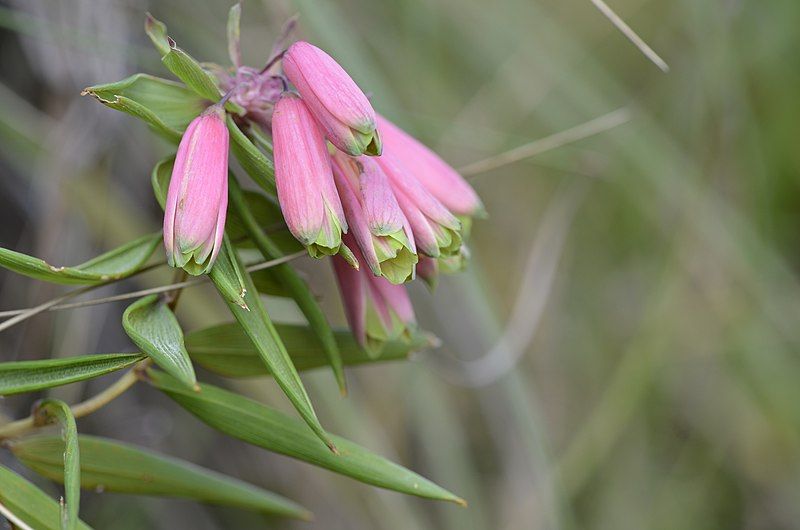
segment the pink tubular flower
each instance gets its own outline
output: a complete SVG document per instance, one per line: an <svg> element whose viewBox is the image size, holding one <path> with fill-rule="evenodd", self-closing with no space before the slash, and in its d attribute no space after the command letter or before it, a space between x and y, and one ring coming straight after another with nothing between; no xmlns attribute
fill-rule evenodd
<svg viewBox="0 0 800 530"><path fill-rule="evenodd" d="M228 155L229 133L224 121L224 111L219 105L213 105L190 123L180 142L174 164L167 196L163 229L164 241L169 265L182 268L191 275L200 275L210 271L221 247L226 217L228 184Z"/></svg>
<svg viewBox="0 0 800 530"><path fill-rule="evenodd" d="M377 159L379 164L389 179L398 202L410 225L418 251L434 258L445 257L458 254L462 241L460 221L418 182L393 155L388 152Z"/></svg>
<svg viewBox="0 0 800 530"><path fill-rule="evenodd" d="M368 353L378 356L384 342L407 335L410 330L416 327L416 320L409 296L404 286L393 284L381 277L374 276L365 270L355 270L337 255L333 260L333 264L348 322L355 337ZM359 259L363 258L355 245L348 241Z"/></svg>
<svg viewBox="0 0 800 530"><path fill-rule="evenodd" d="M387 152L391 152L395 157L401 160L408 171L415 176L426 189L455 215L470 216L483 213L483 206L478 196L474 190L457 172L430 149L382 116L377 115L378 123Z"/></svg>
<svg viewBox="0 0 800 530"><path fill-rule="evenodd" d="M333 181L330 158L322 135L303 101L297 96L287 93L282 96L275 107L272 119L273 140L276 186L281 209L290 232L307 248L310 255L317 258L338 253L342 250L341 235L347 228L342 206Z"/></svg>
<svg viewBox="0 0 800 530"><path fill-rule="evenodd" d="M410 226L398 204L387 178L376 162L368 157L353 158L340 152L333 156L333 168L334 178L350 229L367 265L375 276L382 276L395 285L413 279L415 266L417 262L416 248Z"/></svg>
<svg viewBox="0 0 800 530"><path fill-rule="evenodd" d="M382 150L381 142L377 129L375 112L364 94L351 78L337 62L322 50L306 42L298 41L288 48L282 60L284 73L296 88L318 122L324 130L329 141L339 149L353 156L364 154L379 156Z"/></svg>

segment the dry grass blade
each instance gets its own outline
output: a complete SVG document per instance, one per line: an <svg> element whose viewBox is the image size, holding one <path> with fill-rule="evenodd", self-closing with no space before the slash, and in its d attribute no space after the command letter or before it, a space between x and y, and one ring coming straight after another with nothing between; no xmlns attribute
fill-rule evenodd
<svg viewBox="0 0 800 530"><path fill-rule="evenodd" d="M601 13L608 18L611 23L624 35L652 62L666 74L669 70L669 66L642 38L638 36L630 26L620 17L602 0L591 0Z"/></svg>
<svg viewBox="0 0 800 530"><path fill-rule="evenodd" d="M630 110L626 106L574 127L531 142L494 156L467 165L458 169L463 176L473 176L499 168L543 153L550 150L590 137L614 128L625 123L630 120Z"/></svg>

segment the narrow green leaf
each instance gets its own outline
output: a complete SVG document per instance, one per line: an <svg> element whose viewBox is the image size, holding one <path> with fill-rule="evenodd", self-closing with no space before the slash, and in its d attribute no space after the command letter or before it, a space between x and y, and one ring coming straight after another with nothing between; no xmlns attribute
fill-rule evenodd
<svg viewBox="0 0 800 530"><path fill-rule="evenodd" d="M59 503L37 488L34 484L0 464L0 504L17 518L35 530L55 530L60 528L60 508ZM77 528L81 530L92 530L89 526L78 520Z"/></svg>
<svg viewBox="0 0 800 530"><path fill-rule="evenodd" d="M81 486L85 489L132 494L176 497L236 507L289 517L308 519L310 514L307 510L290 500L242 481L179 459L160 454L128 444L97 437L81 435L79 441L81 456ZM23 464L39 474L57 481L61 479L64 466L60 457L65 444L57 437L39 435L12 442L9 448Z"/></svg>
<svg viewBox="0 0 800 530"><path fill-rule="evenodd" d="M61 424L63 441L62 449L59 453L62 463L61 479L65 487L65 502L62 506L61 523L62 530L76 530L79 519L80 491L81 472L77 428L72 412L68 405L62 401L53 399L45 399L37 403L33 413L35 425L43 425L57 421Z"/></svg>
<svg viewBox="0 0 800 530"><path fill-rule="evenodd" d="M196 388L196 378L194 370L184 345L183 333L175 316L163 299L157 295L150 295L139 300L130 305L123 314L122 323L127 334L140 349L154 360L159 366L182 382L190 388Z"/></svg>
<svg viewBox="0 0 800 530"><path fill-rule="evenodd" d="M101 376L130 366L144 359L144 355L136 353L122 353L120 354L104 354L88 355L66 358L0 363L0 395L7 395L40 390L46 388L54 387Z"/></svg>
<svg viewBox="0 0 800 530"><path fill-rule="evenodd" d="M285 394L312 430L335 452L335 448L320 424L303 384L269 316L266 311L250 276L244 269L235 250L223 248L218 261L226 254L225 259L230 259L242 273L245 286L244 298L245 308L226 299L230 310L238 322L255 346L262 359ZM213 273L216 265L209 277L224 296L221 286L222 279Z"/></svg>
<svg viewBox="0 0 800 530"><path fill-rule="evenodd" d="M200 63L183 50L168 36L166 26L161 22L155 19L151 15L147 14L145 29L148 35L162 56L162 61L165 66L188 87L199 95L212 102L218 102L222 96L218 87L218 83L214 76L202 67ZM225 106L228 111L238 114L244 114L244 109L229 100Z"/></svg>
<svg viewBox="0 0 800 530"><path fill-rule="evenodd" d="M240 129L231 116L227 116L227 124L230 135L230 146L232 151L242 167L254 182L272 197L276 197L277 193L275 185L275 181L274 164L261 150L257 148L247 136Z"/></svg>
<svg viewBox="0 0 800 530"><path fill-rule="evenodd" d="M162 235L159 233L146 236L128 243L82 264L72 267L56 267L40 259L8 249L0 248L0 266L26 276L44 281L61 284L77 284L92 285L127 277L139 270L151 256L160 243Z"/></svg>
<svg viewBox="0 0 800 530"><path fill-rule="evenodd" d="M201 113L204 108L208 106L209 101L190 90L180 83L140 73L117 82L89 87L82 91L82 95L90 95L108 107L127 113L144 121L154 130L169 140L176 142L180 140L182 133L191 121Z"/></svg>
<svg viewBox="0 0 800 530"><path fill-rule="evenodd" d="M289 291L300 309L305 316L328 358L341 393L346 394L346 383L342 361L331 327L325 315L307 285L290 265L282 264L272 269L273 273ZM242 222L246 232L266 260L276 259L284 256L276 244L265 234L249 207L242 191L235 177L230 177L229 182L229 193L230 203Z"/></svg>
<svg viewBox="0 0 800 530"><path fill-rule="evenodd" d="M248 377L265 375L269 373L252 342L237 323L232 322L190 332L186 336L186 346L193 361L209 370L222 375L234 377ZM366 353L348 330L334 330L334 336L345 365L357 365L378 362L406 359L411 353L431 346L435 340L430 334L418 333L406 340L394 340L385 342L375 358ZM275 327L292 359L293 363L298 370L309 370L329 365L329 361L319 342L311 338L312 332L307 326L275 323Z"/></svg>
<svg viewBox="0 0 800 530"><path fill-rule="evenodd" d="M202 385L202 393L188 391L168 375L154 370L149 370L150 382L168 395L184 408L215 429L254 445L307 462L376 486L426 498L449 501L464 504L463 500L432 482L417 474L340 437L332 436L340 454L331 453L299 422L275 410L244 397L211 385Z"/></svg>
<svg viewBox="0 0 800 530"><path fill-rule="evenodd" d="M240 30L241 8L241 4L236 2L229 11L227 26L227 35L229 56L232 64L237 67L241 66Z"/></svg>

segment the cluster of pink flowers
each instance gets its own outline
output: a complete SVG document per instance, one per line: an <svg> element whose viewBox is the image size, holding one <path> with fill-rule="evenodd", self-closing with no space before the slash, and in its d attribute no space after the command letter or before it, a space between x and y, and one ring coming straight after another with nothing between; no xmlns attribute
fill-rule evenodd
<svg viewBox="0 0 800 530"><path fill-rule="evenodd" d="M247 118L271 130L278 198L287 226L313 257L332 256L350 327L364 346L396 336L414 324L414 313L403 284L419 276L433 283L440 267L447 270L459 268L465 260L464 231L472 217L483 210L477 194L459 174L431 150L374 111L367 97L338 63L322 50L306 42L296 42L287 49L281 60L283 76L242 66L223 83L232 99L247 110ZM164 233L169 263L198 275L209 271L221 245L227 199L228 136L221 103L211 106L189 126L180 144L168 195Z"/></svg>

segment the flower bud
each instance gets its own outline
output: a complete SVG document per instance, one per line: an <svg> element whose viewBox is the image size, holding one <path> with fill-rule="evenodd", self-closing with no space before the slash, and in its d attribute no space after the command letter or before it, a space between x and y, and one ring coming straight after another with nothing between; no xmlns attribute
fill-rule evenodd
<svg viewBox="0 0 800 530"><path fill-rule="evenodd" d="M454 214L466 216L478 215L483 213L483 206L478 196L472 187L450 166L440 158L437 154L382 116L378 115L377 119L387 152L391 152L394 156L403 162L405 168L437 199Z"/></svg>
<svg viewBox="0 0 800 530"><path fill-rule="evenodd" d="M174 164L167 196L163 229L164 241L169 265L182 268L191 275L200 275L210 271L221 247L227 210L228 160L229 133L224 120L224 111L219 105L213 105L190 123L180 142Z"/></svg>
<svg viewBox="0 0 800 530"><path fill-rule="evenodd" d="M375 113L367 98L352 79L337 62L322 50L306 42L298 41L288 48L282 60L284 73L297 89L311 112L325 132L327 139L339 149L353 156L364 154L379 156L382 150L381 142L377 129Z"/></svg>
<svg viewBox="0 0 800 530"><path fill-rule="evenodd" d="M378 163L388 177L398 202L410 225L418 251L432 257L449 256L458 253L462 242L460 221L419 183L391 153L387 153L378 158Z"/></svg>
<svg viewBox="0 0 800 530"><path fill-rule="evenodd" d="M405 286L392 284L384 278L375 276L365 270L355 270L337 255L332 260L347 319L353 333L359 343L372 355L379 355L381 347L385 341L403 336L416 326L415 315ZM348 241L359 260L363 258L356 245ZM351 239L349 234L344 240Z"/></svg>
<svg viewBox="0 0 800 530"><path fill-rule="evenodd" d="M410 226L398 204L387 178L375 161L367 157L353 158L338 152L333 159L333 168L334 178L350 229L360 249L366 263L375 276L383 276L392 283L399 284L413 279L415 265L417 261L416 249Z"/></svg>
<svg viewBox="0 0 800 530"><path fill-rule="evenodd" d="M276 185L280 206L289 230L307 248L310 255L317 258L338 253L341 247L341 234L347 231L347 226L339 197L334 184L330 159L324 139L307 107L299 97L287 93L282 96L275 107L272 119L273 142Z"/></svg>

